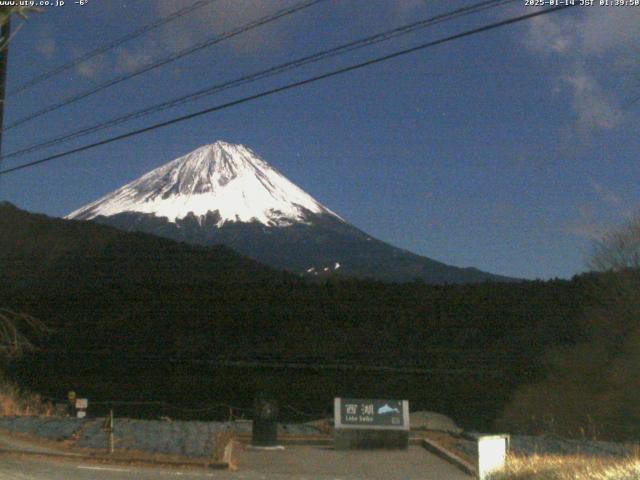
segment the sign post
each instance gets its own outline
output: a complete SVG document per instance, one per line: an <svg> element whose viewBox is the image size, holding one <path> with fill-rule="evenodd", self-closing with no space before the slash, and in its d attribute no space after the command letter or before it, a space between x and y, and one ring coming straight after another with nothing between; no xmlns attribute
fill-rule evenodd
<svg viewBox="0 0 640 480"><path fill-rule="evenodd" d="M77 418L86 418L88 405L88 399L84 398L76 398L75 401L75 409Z"/></svg>
<svg viewBox="0 0 640 480"><path fill-rule="evenodd" d="M409 405L407 400L348 399L344 398L336 398L334 402L334 418L335 434L334 443L336 449L371 449L375 448L396 449L407 449L409 437Z"/></svg>
<svg viewBox="0 0 640 480"><path fill-rule="evenodd" d="M114 416L113 409L111 409L108 417L106 417L103 424L103 428L106 432L108 436L107 441L107 449L110 454L114 453Z"/></svg>

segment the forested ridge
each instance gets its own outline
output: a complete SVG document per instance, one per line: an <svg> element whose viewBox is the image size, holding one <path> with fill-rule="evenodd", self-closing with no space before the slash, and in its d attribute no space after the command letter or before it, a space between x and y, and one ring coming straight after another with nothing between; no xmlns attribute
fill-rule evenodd
<svg viewBox="0 0 640 480"><path fill-rule="evenodd" d="M291 403L307 401L304 389L331 397L338 391L355 394L406 395L417 405L436 408L459 416L482 410L484 426L497 416L518 386L541 380L545 374L545 355L551 348L572 345L581 339L580 320L584 305L592 302L591 275L565 280L460 285L429 285L419 282L396 284L337 278L314 284L287 273L271 270L223 248L197 248L143 234L131 234L85 222L74 222L30 214L5 204L0 209L0 305L32 315L55 330L43 343L41 354L28 360L41 368L44 357L55 372L56 352L83 359L85 366L92 366L86 389L112 397L132 380L108 376L112 370L132 364L131 374L149 377L145 371L170 358L189 366L166 374L191 379L203 361L225 358L313 359L316 363L335 362L369 365L422 366L427 373L420 375L365 374L370 383L357 381L352 389L346 377L329 379L312 373L300 378L298 393L287 389L286 379L274 379L273 390L289 393ZM15 367L27 384L58 394L68 387L36 375L24 361ZM262 384L247 373L247 391L233 394L248 400ZM180 398L180 394L149 386L149 395L165 394L170 398ZM107 386L88 385L95 374L110 378ZM82 382L81 365L74 370L73 382ZM207 397L205 390L194 396L202 402ZM191 388L198 389L198 381L191 381ZM168 389L184 384L177 380Z"/></svg>

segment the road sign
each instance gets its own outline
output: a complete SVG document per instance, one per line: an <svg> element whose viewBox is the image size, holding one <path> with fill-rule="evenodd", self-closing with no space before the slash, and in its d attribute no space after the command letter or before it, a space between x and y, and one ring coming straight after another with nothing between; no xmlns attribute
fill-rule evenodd
<svg viewBox="0 0 640 480"><path fill-rule="evenodd" d="M359 429L382 430L386 429L391 430L409 430L410 426L409 419L409 405L407 400L352 399L344 398L336 398L334 402L334 423L336 429Z"/></svg>

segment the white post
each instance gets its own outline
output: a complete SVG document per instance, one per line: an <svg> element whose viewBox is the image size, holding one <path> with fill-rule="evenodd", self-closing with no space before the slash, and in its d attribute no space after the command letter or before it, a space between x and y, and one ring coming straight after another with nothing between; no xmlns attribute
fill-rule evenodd
<svg viewBox="0 0 640 480"><path fill-rule="evenodd" d="M486 480L491 473L504 469L506 460L506 455L509 443L509 435L491 435L489 436L479 436L477 442L478 456L477 454L478 461L477 470L479 480Z"/></svg>

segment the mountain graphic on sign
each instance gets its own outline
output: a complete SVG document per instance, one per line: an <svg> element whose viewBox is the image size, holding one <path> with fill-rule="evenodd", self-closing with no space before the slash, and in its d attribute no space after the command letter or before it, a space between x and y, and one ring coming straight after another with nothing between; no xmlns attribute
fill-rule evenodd
<svg viewBox="0 0 640 480"><path fill-rule="evenodd" d="M399 415L400 411L396 408L391 407L387 404L385 404L385 405L379 408L377 413L380 415L385 415L387 414L398 413Z"/></svg>

